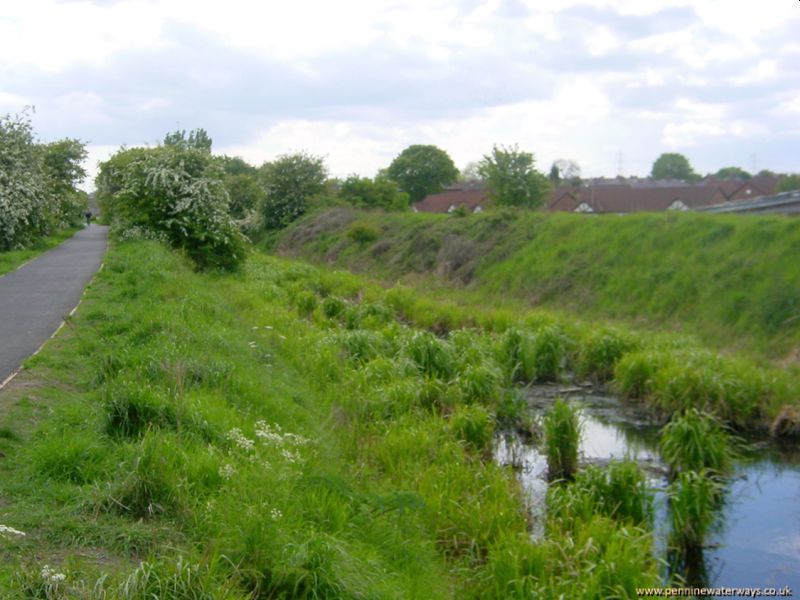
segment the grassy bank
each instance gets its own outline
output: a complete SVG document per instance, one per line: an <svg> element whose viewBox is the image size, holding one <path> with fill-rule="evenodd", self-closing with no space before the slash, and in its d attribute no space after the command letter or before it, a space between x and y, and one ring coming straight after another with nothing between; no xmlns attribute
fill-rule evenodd
<svg viewBox="0 0 800 600"><path fill-rule="evenodd" d="M464 287L472 293L475 303L496 306L498 302L555 309L588 318L616 319L643 328L680 331L698 335L707 345L796 362L800 345L800 220L779 216L765 217L666 213L617 216L501 212L463 217L434 215L365 213L339 209L308 216L285 231L274 243L279 252L368 273L389 280L421 281L426 286Z"/></svg>
<svg viewBox="0 0 800 600"><path fill-rule="evenodd" d="M520 425L521 405L515 395L503 391L512 382L559 375L568 360L582 360L588 376L605 374L617 360L589 358L556 323L521 323L503 312L457 313L442 305L435 312L409 290L388 290L346 273L335 273L256 255L238 276L198 274L177 256L152 242L129 242L111 247L105 264L66 331L27 364L28 370L0 394L0 585L0 596L28 598L428 598L633 597L635 587L655 584L658 580L649 525L619 512L561 503L546 524L546 537L533 543L514 473L491 462L489 449L495 427ZM428 329L444 330L444 318L479 327L436 337Z"/></svg>
<svg viewBox="0 0 800 600"><path fill-rule="evenodd" d="M40 240L32 247L23 249L4 252L0 252L0 276L14 270L24 263L33 259L39 255L55 247L76 233L77 228L73 228L59 231L52 235Z"/></svg>

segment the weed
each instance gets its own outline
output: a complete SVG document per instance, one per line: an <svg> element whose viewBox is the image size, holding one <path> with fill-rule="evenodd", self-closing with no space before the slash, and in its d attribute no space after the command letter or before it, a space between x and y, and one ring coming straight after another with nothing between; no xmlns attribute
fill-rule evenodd
<svg viewBox="0 0 800 600"><path fill-rule="evenodd" d="M682 413L676 413L671 420L662 430L660 436L660 447L661 455L669 467L672 479L680 472L689 471L699 472L705 470L717 478L728 473L731 469L735 455L731 437L714 417L694 409L690 409Z"/></svg>
<svg viewBox="0 0 800 600"><path fill-rule="evenodd" d="M545 416L543 424L545 439L545 450L548 467L548 475L551 480L572 480L577 470L579 445L581 432L578 411L561 398L556 400Z"/></svg>
<svg viewBox="0 0 800 600"><path fill-rule="evenodd" d="M606 382L611 380L614 375L616 365L623 356L637 349L639 342L631 334L615 329L602 329L593 331L586 339L582 340L578 354L576 369L578 376L584 378L591 378L599 382Z"/></svg>
<svg viewBox="0 0 800 600"><path fill-rule="evenodd" d="M492 415L483 407L479 405L473 405L457 408L450 418L450 425L456 437L467 445L470 449L486 455L490 453L494 429Z"/></svg>
<svg viewBox="0 0 800 600"><path fill-rule="evenodd" d="M536 360L534 339L528 332L515 328L510 328L501 336L498 352L498 360L505 372L509 382L528 383L536 380Z"/></svg>
<svg viewBox="0 0 800 600"><path fill-rule="evenodd" d="M683 549L703 546L717 519L718 502L721 494L720 484L711 473L704 471L681 471L667 489L671 527L670 534L670 544L674 547Z"/></svg>
<svg viewBox="0 0 800 600"><path fill-rule="evenodd" d="M402 350L405 355L416 364L420 372L428 377L439 378L446 380L453 378L456 373L457 364L455 351L450 343L436 337L431 333L423 331L414 331L404 344Z"/></svg>
<svg viewBox="0 0 800 600"><path fill-rule="evenodd" d="M112 382L102 390L102 403L105 411L106 421L105 429L108 434L113 436L130 437L140 436L148 427L174 427L177 422L177 418L174 407L170 402L166 393L145 384L131 380L124 379Z"/></svg>
<svg viewBox="0 0 800 600"><path fill-rule="evenodd" d="M578 518L584 522L590 520L592 515L603 515L620 521L646 527L653 521L653 493L648 487L646 479L636 463L632 461L614 461L605 470L592 465L578 473L573 482L565 486L552 486L548 493L548 518L562 521L562 527L574 527Z"/></svg>

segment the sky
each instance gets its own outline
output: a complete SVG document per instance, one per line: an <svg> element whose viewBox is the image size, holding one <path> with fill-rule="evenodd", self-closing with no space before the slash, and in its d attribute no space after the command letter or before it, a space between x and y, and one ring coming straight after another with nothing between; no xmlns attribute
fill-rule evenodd
<svg viewBox="0 0 800 600"><path fill-rule="evenodd" d="M660 152L683 152L698 172L707 173L732 164L749 170L800 171L800 4L795 0L693 0L425 0L419 1L343 0L332 1L173 0L0 0L0 114L20 112L25 106L34 105L33 124L42 142L69 137L87 142L89 173L121 146L154 145L175 129L205 128L214 141L214 153L236 154L257 165L288 152L303 151L323 156L332 176L373 175L410 144L434 144L447 151L460 169L490 152L495 143L533 152L542 172L556 159L577 160L584 176L647 175Z"/></svg>

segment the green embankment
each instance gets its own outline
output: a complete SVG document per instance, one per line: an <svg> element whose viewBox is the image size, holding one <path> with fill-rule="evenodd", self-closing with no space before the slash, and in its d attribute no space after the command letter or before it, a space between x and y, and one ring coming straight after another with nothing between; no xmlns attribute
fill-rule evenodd
<svg viewBox="0 0 800 600"><path fill-rule="evenodd" d="M500 212L462 217L415 214L383 214L337 209L308 216L281 234L275 244L279 252L372 274L387 280L402 278L430 287L466 287L475 302L497 307L498 303L546 307L586 318L613 319L656 330L677 330L699 336L706 343L717 348L770 358L797 362L800 334L800 222L797 218L665 213L617 216Z"/></svg>
<svg viewBox="0 0 800 600"><path fill-rule="evenodd" d="M658 565L652 552L651 494L641 485L641 500L630 510L590 499L602 496L594 487L611 485L634 467L613 467L607 476L579 478L575 494L554 492L558 509L545 519L545 537L534 542L513 470L495 465L490 456L493 429L520 421L522 404L508 384L557 377L573 359L588 377L607 378L623 351L641 347L623 335L583 338L540 319L516 326L518 316L500 311L458 311L417 298L411 290L387 290L358 277L257 255L236 275L198 274L175 254L152 242L113 243L105 264L64 332L27 363L28 369L0 395L0 597L137 599L164 598L472 598L635 597L635 587L659 584ZM480 327L440 337L405 323L429 320Z"/></svg>
<svg viewBox="0 0 800 600"><path fill-rule="evenodd" d="M0 276L14 270L26 262L51 249L74 235L78 229L76 228L69 228L71 229L61 230L48 237L41 239L32 247L19 250L15 250L4 252L0 252Z"/></svg>

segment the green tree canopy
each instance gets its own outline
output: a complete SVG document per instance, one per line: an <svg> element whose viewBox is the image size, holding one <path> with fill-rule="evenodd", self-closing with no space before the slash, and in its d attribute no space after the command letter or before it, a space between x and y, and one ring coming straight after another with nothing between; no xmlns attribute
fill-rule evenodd
<svg viewBox="0 0 800 600"><path fill-rule="evenodd" d="M369 208L382 208L386 210L403 210L408 208L409 202L408 194L400 191L397 184L386 177L378 176L374 179L360 177L352 174L341 183L338 194L341 199L355 206Z"/></svg>
<svg viewBox="0 0 800 600"><path fill-rule="evenodd" d="M185 130L177 130L166 135L163 142L164 146L179 146L204 150L211 153L212 141L205 129L199 128L189 132L188 137Z"/></svg>
<svg viewBox="0 0 800 600"><path fill-rule="evenodd" d="M782 176L777 185L777 192L787 192L796 190L800 190L800 174L789 174Z"/></svg>
<svg viewBox="0 0 800 600"><path fill-rule="evenodd" d="M409 194L411 202L416 202L428 195L440 191L444 186L452 183L458 179L459 172L449 155L443 150L433 145L412 145L401 152L392 162L387 170L388 177L397 183L401 190Z"/></svg>
<svg viewBox="0 0 800 600"><path fill-rule="evenodd" d="M478 170L487 185L489 196L497 206L516 206L528 208L535 208L543 204L551 187L547 178L535 168L535 159L532 153L521 151L515 145L510 147L494 146L490 154L483 157L479 164Z"/></svg>
<svg viewBox="0 0 800 600"><path fill-rule="evenodd" d="M750 173L739 167L733 166L725 167L718 170L714 175L716 177L720 179L726 179L734 177L743 180L748 180L752 178L752 175Z"/></svg>
<svg viewBox="0 0 800 600"><path fill-rule="evenodd" d="M263 205L265 226L274 229L283 227L301 215L306 211L309 200L315 195L324 192L327 173L323 158L311 155L303 152L279 156L275 161L265 163L259 168L266 195Z"/></svg>
<svg viewBox="0 0 800 600"><path fill-rule="evenodd" d="M83 163L88 154L84 143L76 139L67 138L54 142L41 145L40 150L46 185L52 198L54 213L58 226L62 227L79 225L83 220L83 214L86 209L88 201L88 195L77 187L85 178L87 173L83 167Z"/></svg>
<svg viewBox="0 0 800 600"><path fill-rule="evenodd" d="M694 181L700 178L693 170L688 160L684 155L677 153L662 153L653 164L650 176L654 179L676 179L684 181Z"/></svg>

